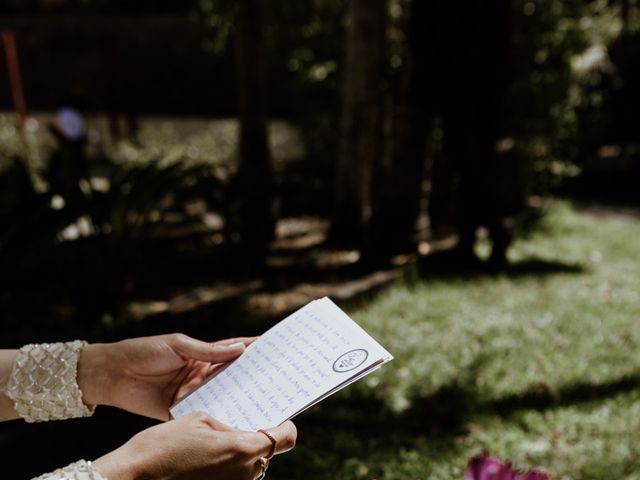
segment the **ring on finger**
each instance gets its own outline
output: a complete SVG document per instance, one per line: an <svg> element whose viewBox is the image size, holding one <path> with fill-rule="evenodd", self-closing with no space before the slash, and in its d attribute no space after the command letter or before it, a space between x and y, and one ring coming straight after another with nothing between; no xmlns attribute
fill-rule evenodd
<svg viewBox="0 0 640 480"><path fill-rule="evenodd" d="M256 480L262 480L265 478L267 469L268 469L269 463L269 459L262 457L258 460L261 470L259 475Z"/></svg>
<svg viewBox="0 0 640 480"><path fill-rule="evenodd" d="M264 429L258 429L257 432L264 434L269 440L271 443L270 450L269 452L265 458L268 460L274 456L277 446L277 442L273 435L271 433Z"/></svg>

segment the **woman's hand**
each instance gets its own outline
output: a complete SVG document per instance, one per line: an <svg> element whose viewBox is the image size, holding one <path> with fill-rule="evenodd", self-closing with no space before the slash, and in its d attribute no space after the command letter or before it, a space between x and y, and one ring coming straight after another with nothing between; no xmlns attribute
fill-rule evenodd
<svg viewBox="0 0 640 480"><path fill-rule="evenodd" d="M137 338L109 344L90 344L83 349L78 366L78 381L85 403L110 405L135 413L162 420L170 419L168 409L175 401L193 389L224 364L237 358L254 339L250 338L235 338L212 343L203 342L181 334L173 334L150 337Z"/></svg>
<svg viewBox="0 0 640 480"><path fill-rule="evenodd" d="M150 428L136 435L123 446L93 462L94 467L103 476L110 479L127 480L147 479L162 480L209 480L213 478L217 480L255 480L262 474L264 457L270 453L271 441L263 433L234 430L220 423L202 412L196 412ZM279 426L268 431L276 440L276 453L282 453L294 447L297 434L294 424L288 421Z"/></svg>

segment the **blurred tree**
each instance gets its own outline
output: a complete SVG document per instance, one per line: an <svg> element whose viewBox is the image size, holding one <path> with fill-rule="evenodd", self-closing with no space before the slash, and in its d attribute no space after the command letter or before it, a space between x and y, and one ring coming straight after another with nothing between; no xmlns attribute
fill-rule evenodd
<svg viewBox="0 0 640 480"><path fill-rule="evenodd" d="M409 2L396 2L397 8L392 10L392 17L396 22L398 31L409 35L408 39L403 38L397 39L390 35L389 44L391 50L397 50L390 58L391 67L399 70L396 81L395 95L392 99L391 132L390 137L391 147L375 176L379 179L376 183L371 231L372 251L379 255L395 254L400 252L415 251L417 236L416 221L420 212L424 181L429 120L413 97L412 92L418 88L416 74L416 49L420 47L413 38L421 26L416 24L420 20L410 14Z"/></svg>
<svg viewBox="0 0 640 480"><path fill-rule="evenodd" d="M351 0L349 15L350 22L347 39L347 56L344 92L344 106L336 189L336 204L330 237L334 242L367 248L369 230L373 206L372 195L374 170L381 163L383 147L383 97L385 50L385 35L387 0Z"/></svg>
<svg viewBox="0 0 640 480"><path fill-rule="evenodd" d="M263 32L263 2L259 0L243 0L237 3L236 32L236 52L239 114L240 126L239 159L236 187L239 194L239 226L240 241L253 253L259 255L264 252L273 238L275 230L274 191L274 179L267 137L267 81Z"/></svg>

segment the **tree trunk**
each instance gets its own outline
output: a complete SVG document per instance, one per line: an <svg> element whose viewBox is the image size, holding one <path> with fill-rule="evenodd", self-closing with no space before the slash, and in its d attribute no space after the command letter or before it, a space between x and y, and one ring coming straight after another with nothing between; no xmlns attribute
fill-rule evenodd
<svg viewBox="0 0 640 480"><path fill-rule="evenodd" d="M383 111L382 104L384 52L387 0L352 0L350 8L350 23L348 37L343 119L337 176L336 203L332 226L331 238L334 242L362 248L367 248L370 221L372 214L372 187L374 170L382 158L383 144Z"/></svg>
<svg viewBox="0 0 640 480"><path fill-rule="evenodd" d="M416 88L412 54L409 51L408 67L395 103L394 112L392 117L391 154L389 159L377 173L378 178L374 201L374 209L371 228L372 236L372 254L384 256L415 250L417 235L416 222L420 213L423 194L427 148L427 136L431 120L428 114L414 103L409 93Z"/></svg>
<svg viewBox="0 0 640 480"><path fill-rule="evenodd" d="M264 253L274 236L275 226L274 199L274 181L267 137L267 107L266 66L264 58L262 19L262 0L241 0L238 4L236 48L237 76L240 130L239 153L239 164L237 182L239 198L239 230L241 242L256 254Z"/></svg>

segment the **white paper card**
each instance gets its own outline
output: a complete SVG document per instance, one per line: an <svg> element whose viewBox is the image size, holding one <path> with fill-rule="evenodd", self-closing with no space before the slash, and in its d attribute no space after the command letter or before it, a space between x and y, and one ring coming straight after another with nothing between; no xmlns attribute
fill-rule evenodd
<svg viewBox="0 0 640 480"><path fill-rule="evenodd" d="M170 411L174 418L196 411L204 411L221 422L239 429L252 431L276 426L293 417L307 408L376 369L394 357L388 352L329 299L325 297L311 302L277 324L266 332L247 348L242 355L173 406Z"/></svg>

